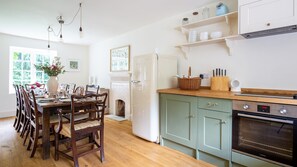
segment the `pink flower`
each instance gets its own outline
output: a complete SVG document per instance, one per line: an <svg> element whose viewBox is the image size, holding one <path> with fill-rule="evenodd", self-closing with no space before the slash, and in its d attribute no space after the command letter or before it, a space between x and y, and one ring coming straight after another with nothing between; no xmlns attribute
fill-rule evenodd
<svg viewBox="0 0 297 167"><path fill-rule="evenodd" d="M37 82L35 83L36 87L40 87L41 85L41 84Z"/></svg>
<svg viewBox="0 0 297 167"><path fill-rule="evenodd" d="M31 89L35 89L35 86L33 85L31 85Z"/></svg>

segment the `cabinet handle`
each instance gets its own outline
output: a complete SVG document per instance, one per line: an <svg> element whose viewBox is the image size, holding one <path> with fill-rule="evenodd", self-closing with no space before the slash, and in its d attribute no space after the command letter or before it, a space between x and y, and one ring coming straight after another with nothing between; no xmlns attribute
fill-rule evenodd
<svg viewBox="0 0 297 167"><path fill-rule="evenodd" d="M209 101L207 104L208 107L211 107L212 105L211 101L210 103Z"/></svg>
<svg viewBox="0 0 297 167"><path fill-rule="evenodd" d="M218 103L214 103L213 106L218 106Z"/></svg>
<svg viewBox="0 0 297 167"><path fill-rule="evenodd" d="M226 121L222 121L219 123L223 124L226 124Z"/></svg>
<svg viewBox="0 0 297 167"><path fill-rule="evenodd" d="M270 23L265 24L268 26L270 26Z"/></svg>
<svg viewBox="0 0 297 167"><path fill-rule="evenodd" d="M195 115L190 115L189 118L195 118Z"/></svg>

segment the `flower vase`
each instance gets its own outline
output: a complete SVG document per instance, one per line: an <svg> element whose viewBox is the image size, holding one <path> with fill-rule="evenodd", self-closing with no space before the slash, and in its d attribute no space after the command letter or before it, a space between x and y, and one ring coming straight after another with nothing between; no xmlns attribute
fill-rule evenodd
<svg viewBox="0 0 297 167"><path fill-rule="evenodd" d="M47 87L48 91L50 94L51 95L56 95L57 93L58 87L59 83L58 85L58 80L57 76L50 76L50 77L47 83Z"/></svg>

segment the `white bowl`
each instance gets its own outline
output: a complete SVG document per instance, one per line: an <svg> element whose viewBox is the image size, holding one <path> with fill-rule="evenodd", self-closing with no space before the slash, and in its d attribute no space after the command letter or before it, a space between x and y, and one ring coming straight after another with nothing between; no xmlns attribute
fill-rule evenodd
<svg viewBox="0 0 297 167"><path fill-rule="evenodd" d="M212 32L210 35L211 38L214 39L222 37L222 32L220 31L215 31L217 32Z"/></svg>

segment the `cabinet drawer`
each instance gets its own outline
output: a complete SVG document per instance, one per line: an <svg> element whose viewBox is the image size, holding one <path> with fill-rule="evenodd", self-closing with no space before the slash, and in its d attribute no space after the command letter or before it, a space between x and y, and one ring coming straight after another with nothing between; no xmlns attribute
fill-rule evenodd
<svg viewBox="0 0 297 167"><path fill-rule="evenodd" d="M232 104L231 100L222 99L210 98L202 98L202 97L198 99L198 108L200 108L209 110L213 110L225 112L231 112L232 110Z"/></svg>

